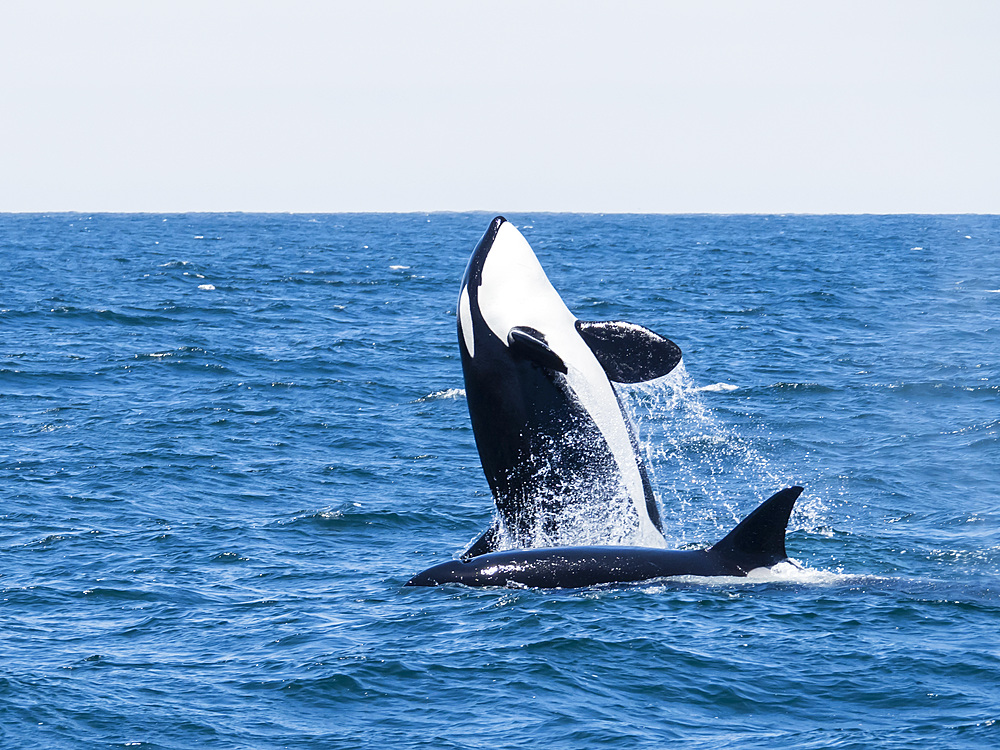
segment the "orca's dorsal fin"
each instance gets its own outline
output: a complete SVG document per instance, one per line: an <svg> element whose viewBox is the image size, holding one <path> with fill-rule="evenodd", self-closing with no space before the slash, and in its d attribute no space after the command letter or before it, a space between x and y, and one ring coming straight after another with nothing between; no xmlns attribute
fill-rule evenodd
<svg viewBox="0 0 1000 750"><path fill-rule="evenodd" d="M802 486L794 486L780 491L765 501L745 518L725 537L709 550L732 561L746 572L758 567L769 567L787 558L785 547L786 527L795 502L803 490Z"/></svg>
<svg viewBox="0 0 1000 750"><path fill-rule="evenodd" d="M507 343L510 350L513 355L527 359L543 367L563 373L567 373L567 367L565 363L549 346L543 334L533 328L522 326L511 328L508 334Z"/></svg>
<svg viewBox="0 0 1000 750"><path fill-rule="evenodd" d="M680 348L671 341L642 326L622 321L588 322L577 320L576 325L577 331L594 354L611 381L621 383L637 383L653 380L671 372L681 360L682 354Z"/></svg>
<svg viewBox="0 0 1000 750"><path fill-rule="evenodd" d="M461 560L466 561L481 555L497 551L499 544L500 527L498 522L495 518L487 529L460 557Z"/></svg>

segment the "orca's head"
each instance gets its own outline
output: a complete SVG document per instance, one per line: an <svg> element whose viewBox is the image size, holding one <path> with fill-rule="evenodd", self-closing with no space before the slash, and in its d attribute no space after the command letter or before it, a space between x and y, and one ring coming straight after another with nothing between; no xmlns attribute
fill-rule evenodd
<svg viewBox="0 0 1000 750"><path fill-rule="evenodd" d="M458 302L458 324L460 340L468 357L475 358L477 350L498 345L508 348L512 329L516 327L528 327L550 337L552 332L571 328L576 319L566 306L550 282L530 246L518 230L502 216L494 218L469 260L463 279Z"/></svg>

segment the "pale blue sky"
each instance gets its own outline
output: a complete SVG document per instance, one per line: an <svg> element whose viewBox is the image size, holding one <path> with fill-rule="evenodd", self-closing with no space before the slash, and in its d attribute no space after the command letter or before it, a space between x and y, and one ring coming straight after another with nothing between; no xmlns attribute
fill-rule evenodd
<svg viewBox="0 0 1000 750"><path fill-rule="evenodd" d="M8 2L0 4L0 211L386 211L435 210L645 212L1000 212L1000 2L503 2Z"/></svg>

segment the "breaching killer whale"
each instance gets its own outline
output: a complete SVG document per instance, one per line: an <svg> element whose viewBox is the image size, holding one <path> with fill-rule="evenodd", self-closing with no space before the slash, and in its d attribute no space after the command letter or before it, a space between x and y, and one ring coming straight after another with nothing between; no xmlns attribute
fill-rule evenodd
<svg viewBox="0 0 1000 750"><path fill-rule="evenodd" d="M682 358L678 346L641 326L622 322L587 323L576 319L553 288L524 237L501 216L494 219L468 262L459 297L458 330L468 405L479 455L498 510L494 524L456 561L446 562L413 577L407 585L467 584L572 587L682 575L738 575L785 560L784 539L789 514L802 488L787 488L766 501L716 546L702 551L666 550L659 514L631 426L611 382L636 384L669 374ZM601 532L600 518L607 519L606 535L580 542L581 530ZM498 551L500 542L513 549Z"/></svg>
<svg viewBox="0 0 1000 750"><path fill-rule="evenodd" d="M752 570L771 567L786 560L785 533L790 512L803 487L796 486L782 490L764 502L719 542L707 550L671 550L641 547L589 546L504 551L486 554L467 560L452 560L432 567L413 577L406 586L432 586L446 584L463 584L469 586L517 586L547 588L579 588L603 584L628 583L675 576L747 576Z"/></svg>
<svg viewBox="0 0 1000 750"><path fill-rule="evenodd" d="M494 219L468 261L459 296L458 335L469 411L480 459L498 511L494 524L465 552L465 558L496 551L503 538L507 547L563 546L569 543L621 544L666 547L658 511L634 433L611 382L630 383L649 381L670 373L682 359L676 344L640 326L623 322L583 322L571 313L549 281L530 246L518 230L501 216Z"/></svg>

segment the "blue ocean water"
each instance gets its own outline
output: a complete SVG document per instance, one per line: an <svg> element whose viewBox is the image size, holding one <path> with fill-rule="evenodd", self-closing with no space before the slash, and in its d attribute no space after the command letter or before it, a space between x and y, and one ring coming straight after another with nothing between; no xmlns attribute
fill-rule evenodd
<svg viewBox="0 0 1000 750"><path fill-rule="evenodd" d="M1000 744L1000 216L772 216L512 215L571 309L582 319L631 319L671 338L683 348L685 369L672 384L629 395L673 544L690 547L712 543L764 497L790 482L807 487L789 527L787 550L806 570L762 580L683 580L586 590L404 589L410 575L459 551L489 523L492 506L469 426L455 332L456 296L466 259L492 216L478 213L413 215L0 215L0 746L60 748L582 748L981 748Z"/></svg>

